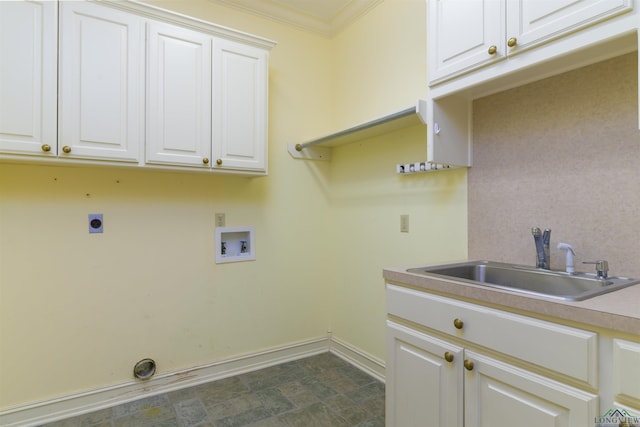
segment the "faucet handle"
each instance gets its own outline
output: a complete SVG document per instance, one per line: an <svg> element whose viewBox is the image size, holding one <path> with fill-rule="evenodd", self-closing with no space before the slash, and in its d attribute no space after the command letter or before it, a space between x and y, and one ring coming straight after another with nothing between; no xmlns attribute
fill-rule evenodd
<svg viewBox="0 0 640 427"><path fill-rule="evenodd" d="M608 276L608 272L609 268L607 260L596 260L598 261L584 262L582 263L585 264L595 264L596 271L597 273L597 277L601 279L606 279Z"/></svg>

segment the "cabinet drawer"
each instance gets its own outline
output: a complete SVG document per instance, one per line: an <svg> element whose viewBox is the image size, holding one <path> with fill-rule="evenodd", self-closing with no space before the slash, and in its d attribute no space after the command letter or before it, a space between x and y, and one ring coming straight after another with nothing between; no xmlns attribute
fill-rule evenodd
<svg viewBox="0 0 640 427"><path fill-rule="evenodd" d="M597 334L595 333L473 304L389 284L387 284L387 310L389 314L411 321L429 328L505 354L576 379L597 388Z"/></svg>

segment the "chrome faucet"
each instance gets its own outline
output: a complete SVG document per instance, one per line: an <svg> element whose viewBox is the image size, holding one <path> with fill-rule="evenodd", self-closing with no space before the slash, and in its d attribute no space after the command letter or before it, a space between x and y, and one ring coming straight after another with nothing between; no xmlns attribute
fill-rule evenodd
<svg viewBox="0 0 640 427"><path fill-rule="evenodd" d="M533 227L531 230L534 240L536 248L536 268L550 269L550 238L551 230L546 228L543 233L538 227Z"/></svg>

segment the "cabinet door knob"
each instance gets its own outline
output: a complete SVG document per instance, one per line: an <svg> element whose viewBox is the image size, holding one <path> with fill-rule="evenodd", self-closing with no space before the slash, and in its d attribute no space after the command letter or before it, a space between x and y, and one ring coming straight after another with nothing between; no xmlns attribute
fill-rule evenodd
<svg viewBox="0 0 640 427"><path fill-rule="evenodd" d="M445 360L450 363L453 362L454 358L454 356L453 354L449 352L445 352L444 357Z"/></svg>
<svg viewBox="0 0 640 427"><path fill-rule="evenodd" d="M202 161L204 162L202 163L206 165L209 164L209 158L205 157Z"/></svg>
<svg viewBox="0 0 640 427"><path fill-rule="evenodd" d="M464 322L461 320L457 318L453 321L453 323L455 328L458 329L462 329L464 325Z"/></svg>
<svg viewBox="0 0 640 427"><path fill-rule="evenodd" d="M222 165L223 162L222 159L218 158L216 161L217 166L218 165Z"/></svg>
<svg viewBox="0 0 640 427"><path fill-rule="evenodd" d="M42 151L45 152L50 152L51 150L51 146L48 144L43 144L41 147Z"/></svg>
<svg viewBox="0 0 640 427"><path fill-rule="evenodd" d="M488 54L490 55L494 55L497 51L497 46L493 45L488 48Z"/></svg>
<svg viewBox="0 0 640 427"><path fill-rule="evenodd" d="M516 46L517 42L517 39L514 37L508 39L507 44L509 47L513 47Z"/></svg>
<svg viewBox="0 0 640 427"><path fill-rule="evenodd" d="M474 364L472 361L465 359L463 363L464 367L469 371L472 371L474 368Z"/></svg>
<svg viewBox="0 0 640 427"><path fill-rule="evenodd" d="M71 147L69 146L63 146L62 151L67 154L71 152Z"/></svg>

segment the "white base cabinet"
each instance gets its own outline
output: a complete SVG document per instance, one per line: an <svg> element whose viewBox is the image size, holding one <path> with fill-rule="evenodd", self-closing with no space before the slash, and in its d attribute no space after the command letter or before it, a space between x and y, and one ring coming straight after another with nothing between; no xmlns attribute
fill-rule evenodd
<svg viewBox="0 0 640 427"><path fill-rule="evenodd" d="M599 411L599 396L589 391L597 387L598 380L592 368L597 369L597 337L595 333L476 305L387 284L387 302L389 317L387 323L386 426L391 427L434 426L445 427L497 427L515 425L530 427L581 427L592 424ZM578 369L568 369L571 363Z"/></svg>
<svg viewBox="0 0 640 427"><path fill-rule="evenodd" d="M433 426L463 427L463 387L464 373L460 367L464 356L463 348L391 321L387 321L387 358L385 379L386 385L386 426L416 427Z"/></svg>
<svg viewBox="0 0 640 427"><path fill-rule="evenodd" d="M598 404L598 396L503 362L474 351L465 351L465 381L464 385L465 427L495 427L513 425L528 427L589 426L597 414Z"/></svg>
<svg viewBox="0 0 640 427"><path fill-rule="evenodd" d="M613 352L611 361L613 369L612 382L613 388L612 392L613 396L613 401L611 406L621 408L626 410L632 415L637 418L634 424L640 427L640 342L635 342L623 339L612 338L612 348Z"/></svg>

